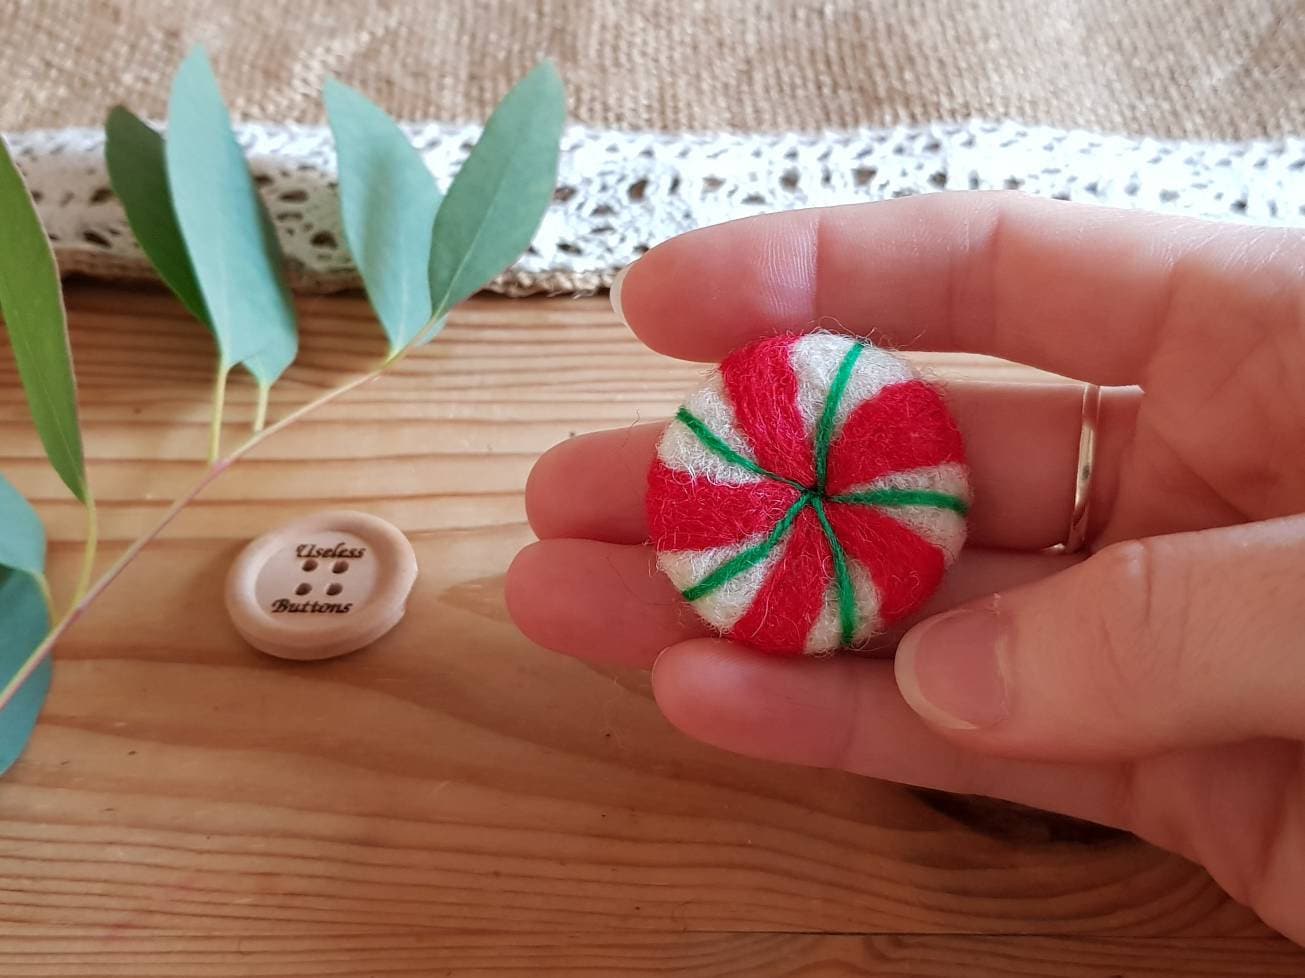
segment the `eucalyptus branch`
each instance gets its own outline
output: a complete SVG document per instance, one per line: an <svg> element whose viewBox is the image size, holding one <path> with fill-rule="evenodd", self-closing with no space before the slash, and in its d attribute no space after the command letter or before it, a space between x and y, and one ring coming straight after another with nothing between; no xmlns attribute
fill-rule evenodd
<svg viewBox="0 0 1305 978"><path fill-rule="evenodd" d="M15 693L33 673L66 631L140 553L146 546L161 534L182 511L206 488L232 465L270 437L317 409L374 380L405 357L411 347L406 347L393 354L372 370L330 390L249 437L226 456L210 463L198 480L169 506L157 523L130 544L94 583L79 587L73 604L11 677L0 693L0 709L4 708ZM88 510L88 544L82 574L84 581L89 581L95 550L93 539L97 537L94 504L89 503Z"/></svg>
<svg viewBox="0 0 1305 978"><path fill-rule="evenodd" d="M164 282L216 340L219 364L214 380L206 466L197 480L95 580L98 522L86 475L66 319L54 256L21 175L0 139L0 300L19 371L46 455L69 491L86 506L86 547L76 588L66 614L56 618L44 573L45 539L39 517L18 491L0 492L0 523L18 530L0 538L10 564L35 576L53 625L12 675L0 676L0 710L13 699L73 623L152 541L225 470L274 434L317 408L373 380L441 331L446 311L493 279L528 247L554 197L566 103L562 83L551 63L540 63L500 101L445 194L404 132L377 104L339 82L328 82L324 95L337 149L342 229L391 352L374 369L323 394L265 428L271 387L299 354L297 321L275 228L241 150L206 54L198 47L183 61L170 89L167 138L122 106L109 112L104 150L112 188L123 206L135 237ZM222 446L226 385L233 364L247 370L259 385L251 435L223 457ZM42 628L21 591L0 589L0 618L13 617L24 652ZM34 712L11 729L0 727L0 744L16 757L30 733Z"/></svg>

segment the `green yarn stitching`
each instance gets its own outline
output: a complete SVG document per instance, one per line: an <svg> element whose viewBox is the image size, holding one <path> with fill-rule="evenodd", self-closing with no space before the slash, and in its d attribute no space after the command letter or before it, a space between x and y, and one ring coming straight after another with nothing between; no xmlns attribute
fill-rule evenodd
<svg viewBox="0 0 1305 978"><path fill-rule="evenodd" d="M962 498L945 493L927 490L899 489L888 488L841 495L829 498L829 502L883 507L924 506L950 510L962 515L966 515L970 505Z"/></svg>
<svg viewBox="0 0 1305 978"><path fill-rule="evenodd" d="M721 439L702 421L682 406L677 412L676 418L688 428L704 446L725 460L748 471L768 479L785 483L805 492L807 488L799 483L771 472L732 449Z"/></svg>
<svg viewBox="0 0 1305 978"><path fill-rule="evenodd" d="M838 409L857 361L863 350L863 346L855 341L842 360L829 392L816 431L815 454L816 490L823 494L825 488L829 453L833 438L834 424Z"/></svg>
<svg viewBox="0 0 1305 978"><path fill-rule="evenodd" d="M766 479L793 486L802 493L763 541L729 559L681 594L691 602L706 596L765 560L793 526L804 508L809 505L814 509L831 553L838 596L840 643L845 647L854 642L858 609L846 553L835 533L825 510L824 502L881 507L925 506L949 510L965 516L970 506L964 499L947 493L925 490L885 488L825 498L829 454L834 438L835 419L856 364L864 349L861 343L855 341L842 360L829 390L815 433L814 454L816 485L810 488L768 470L731 448L700 419L681 406L675 417L688 428L706 448L727 462Z"/></svg>
<svg viewBox="0 0 1305 978"><path fill-rule="evenodd" d="M804 507L810 503L813 497L805 492L777 524L764 541L738 554L718 567L699 582L681 593L690 603L703 597L755 566L767 557L794 523Z"/></svg>
<svg viewBox="0 0 1305 978"><path fill-rule="evenodd" d="M814 450L815 456L816 495L811 501L826 538L834 565L838 597L840 628L840 643L845 646L850 645L854 638L857 612L856 600L845 553L830 524L821 499L826 487L829 452L832 444L837 413L857 362L864 349L861 343L854 341L842 360L829 391L817 426Z"/></svg>
<svg viewBox="0 0 1305 978"><path fill-rule="evenodd" d="M821 500L817 497L812 499L812 505L820 522L831 552L835 571L835 578L837 586L840 623L840 643L844 646L850 646L855 636L857 612L856 597L848 568L846 554L829 521Z"/></svg>

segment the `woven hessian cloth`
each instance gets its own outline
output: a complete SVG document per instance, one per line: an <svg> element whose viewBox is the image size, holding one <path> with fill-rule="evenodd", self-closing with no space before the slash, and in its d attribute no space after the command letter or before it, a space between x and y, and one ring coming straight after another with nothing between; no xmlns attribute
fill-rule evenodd
<svg viewBox="0 0 1305 978"><path fill-rule="evenodd" d="M322 81L331 74L359 87L401 119L481 120L509 85L543 54L555 58L568 84L572 119L595 126L663 130L810 130L976 117L1174 137L1244 139L1305 131L1305 4L1298 0L624 0L407 0L299 3L270 0L99 0L16 0L6 12L0 47L6 78L0 89L0 130L101 123L110 102L120 101L149 116L163 117L169 80L190 44L205 42L238 118L320 122Z"/></svg>

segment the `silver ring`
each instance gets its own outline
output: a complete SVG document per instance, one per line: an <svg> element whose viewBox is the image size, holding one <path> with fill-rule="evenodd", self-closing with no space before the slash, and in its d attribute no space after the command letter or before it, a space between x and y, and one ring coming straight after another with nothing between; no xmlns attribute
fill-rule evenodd
<svg viewBox="0 0 1305 978"><path fill-rule="evenodd" d="M1082 418L1078 450L1074 502L1066 540L1063 549L1067 553L1073 553L1083 549L1087 541L1089 526L1092 480L1095 469L1095 459L1100 412L1101 388L1093 383L1084 387L1082 405Z"/></svg>

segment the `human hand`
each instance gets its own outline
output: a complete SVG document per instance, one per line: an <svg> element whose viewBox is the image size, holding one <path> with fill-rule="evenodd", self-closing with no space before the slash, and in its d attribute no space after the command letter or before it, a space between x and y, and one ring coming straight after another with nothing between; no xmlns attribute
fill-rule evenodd
<svg viewBox="0 0 1305 978"><path fill-rule="evenodd" d="M1111 388L1102 400L1087 559L1043 552L1064 539L1073 503L1081 409L1080 387L952 383L946 393L967 442L975 496L967 547L890 662L851 656L822 660L770 657L711 636L654 566L644 514L645 478L662 424L577 437L545 454L531 475L526 506L540 542L520 553L507 578L508 607L524 633L544 646L601 663L652 666L656 700L671 722L694 737L736 752L952 791L989 795L1118 826L1202 863L1230 893L1297 942L1305 939L1305 238L1294 232L1202 223L997 194L943 194L851 207L780 214L713 227L664 243L631 266L619 289L619 309L635 333L656 351L708 362L757 337L831 319L888 346L991 354Z"/></svg>

